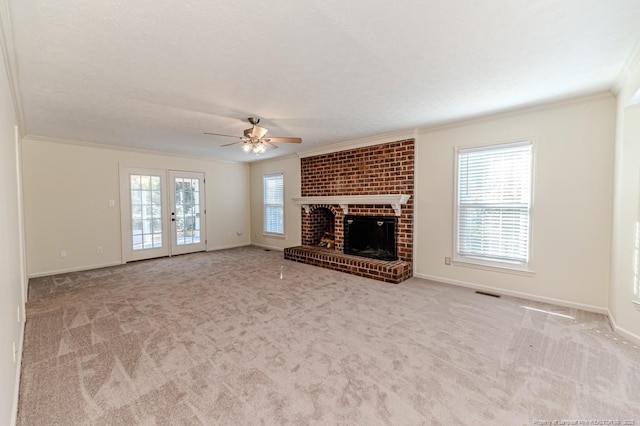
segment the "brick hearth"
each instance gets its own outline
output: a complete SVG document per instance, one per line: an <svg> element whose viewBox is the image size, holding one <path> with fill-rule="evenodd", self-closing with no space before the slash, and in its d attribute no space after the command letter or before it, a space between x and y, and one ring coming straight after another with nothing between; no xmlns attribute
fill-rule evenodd
<svg viewBox="0 0 640 426"><path fill-rule="evenodd" d="M411 277L412 273L411 263L400 261L385 261L349 255L321 247L313 246L298 246L285 249L285 258L291 260L361 276L391 283L397 284Z"/></svg>
<svg viewBox="0 0 640 426"><path fill-rule="evenodd" d="M404 281L412 276L413 244L414 139L395 142L316 156L301 158L301 197L353 195L408 194L412 196L407 203L403 205L396 232L398 261L384 261L343 254L343 229L344 213L339 205L330 205L322 204L310 206L309 213L301 209L302 221L302 246L286 248L284 258L392 283ZM356 205L348 205L349 214L368 216L395 216L395 212L390 205ZM333 250L316 246L324 229L335 233L335 246ZM334 222L328 225L332 213Z"/></svg>

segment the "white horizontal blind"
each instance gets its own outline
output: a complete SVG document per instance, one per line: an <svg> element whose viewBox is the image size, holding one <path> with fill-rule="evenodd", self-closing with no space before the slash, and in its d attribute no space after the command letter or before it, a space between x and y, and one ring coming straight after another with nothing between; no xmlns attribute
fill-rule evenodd
<svg viewBox="0 0 640 426"><path fill-rule="evenodd" d="M529 261L529 240L532 169L531 152L531 141L521 143L463 150L458 152L457 223L457 255L465 257L523 265Z"/></svg>
<svg viewBox="0 0 640 426"><path fill-rule="evenodd" d="M276 174L272 175L264 175L264 232L274 234L284 234L284 191L283 174Z"/></svg>

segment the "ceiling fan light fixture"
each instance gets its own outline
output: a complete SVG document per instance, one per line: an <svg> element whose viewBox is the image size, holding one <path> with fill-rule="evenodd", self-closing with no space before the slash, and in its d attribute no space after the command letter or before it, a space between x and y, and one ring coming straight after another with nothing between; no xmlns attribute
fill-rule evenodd
<svg viewBox="0 0 640 426"><path fill-rule="evenodd" d="M253 153L256 155L260 155L266 152L266 145L262 142L258 142L254 144L253 149Z"/></svg>
<svg viewBox="0 0 640 426"><path fill-rule="evenodd" d="M250 153L251 152L253 148L251 143L248 141L247 141L243 143L241 147L242 151L246 153Z"/></svg>
<svg viewBox="0 0 640 426"><path fill-rule="evenodd" d="M260 155L266 152L268 147L265 142L259 140L253 139L255 140L247 140L243 141L241 146L241 150L247 154Z"/></svg>

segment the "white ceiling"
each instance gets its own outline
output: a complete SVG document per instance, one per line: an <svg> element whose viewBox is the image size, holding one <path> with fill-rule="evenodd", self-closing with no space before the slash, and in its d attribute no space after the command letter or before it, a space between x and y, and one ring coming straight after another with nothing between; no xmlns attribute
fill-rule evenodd
<svg viewBox="0 0 640 426"><path fill-rule="evenodd" d="M259 158L291 154L342 141L406 129L423 128L499 111L610 89L640 39L640 0L395 0L222 1L200 0L9 0L19 86L27 135L77 140L238 161L256 160L236 147L219 148L234 139L202 135L206 131L241 136L248 116L260 116L270 136L303 137L303 145L283 145Z"/></svg>

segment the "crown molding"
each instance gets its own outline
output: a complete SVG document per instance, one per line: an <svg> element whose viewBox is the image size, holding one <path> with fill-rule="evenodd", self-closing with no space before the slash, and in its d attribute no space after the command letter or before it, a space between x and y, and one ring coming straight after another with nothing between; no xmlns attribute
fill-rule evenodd
<svg viewBox="0 0 640 426"><path fill-rule="evenodd" d="M615 96L610 90L605 90L585 95L560 99L541 103L527 105L520 107L474 116L463 119L437 125L417 129L417 132L424 134L456 127L460 127L492 120L510 117L540 111L556 108L560 106L583 102Z"/></svg>
<svg viewBox="0 0 640 426"><path fill-rule="evenodd" d="M247 165L250 163L215 159L216 158L203 158L202 156L174 153L156 150L130 147L92 142L84 141L35 135L24 135L23 140L27 141L53 143L85 147L89 148L104 149L119 151L153 155L201 160L221 163L238 164Z"/></svg>
<svg viewBox="0 0 640 426"><path fill-rule="evenodd" d="M20 95L18 75L16 66L15 51L13 40L9 6L6 0L0 1L0 47L1 47L11 96L20 134L23 135L25 132L25 123L21 97Z"/></svg>
<svg viewBox="0 0 640 426"><path fill-rule="evenodd" d="M620 71L618 75L610 89L613 94L617 95L620 93L630 74L634 68L640 64L640 39L635 45Z"/></svg>
<svg viewBox="0 0 640 426"><path fill-rule="evenodd" d="M250 161L247 161L247 164L252 165L258 165L258 164L271 162L285 160L293 158L294 158L298 159L299 155L295 153L287 155L268 158L264 158Z"/></svg>
<svg viewBox="0 0 640 426"><path fill-rule="evenodd" d="M406 130L388 133L345 141L329 145L324 145L321 147L297 153L298 157L303 158L337 152L347 150L365 147L389 143L409 139L414 139L416 135L416 129L411 130Z"/></svg>
<svg viewBox="0 0 640 426"><path fill-rule="evenodd" d="M378 135L346 141L321 147L297 153L298 157L302 158L342 151L352 149L394 142L401 140L412 139L416 140L419 133L429 133L450 128L460 127L481 122L539 111L550 109L565 105L615 96L610 90L604 90L589 94L566 98L540 103L474 116L439 124Z"/></svg>

